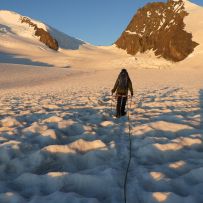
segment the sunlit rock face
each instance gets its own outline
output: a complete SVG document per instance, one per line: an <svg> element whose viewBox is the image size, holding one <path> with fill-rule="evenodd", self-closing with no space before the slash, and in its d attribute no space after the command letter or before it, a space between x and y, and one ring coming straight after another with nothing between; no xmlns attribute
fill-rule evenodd
<svg viewBox="0 0 203 203"><path fill-rule="evenodd" d="M48 32L42 28L40 28L28 18L26 17L22 17L21 19L21 23L26 23L30 25L28 26L34 27L35 32L35 36L39 37L39 40L47 46L52 49L57 51L59 47L58 44L57 40L52 37L49 32Z"/></svg>
<svg viewBox="0 0 203 203"><path fill-rule="evenodd" d="M166 59L176 62L183 60L190 54L194 51L194 48L199 44L192 40L192 33L188 33L185 29L184 19L189 13L185 10L184 3L185 0L168 0L166 3L162 2L154 3L150 3L143 7L138 10L136 14L132 19L126 29L115 43L119 48L126 50L128 54L134 55L139 52L143 53L148 50L153 50L157 56L161 56Z"/></svg>

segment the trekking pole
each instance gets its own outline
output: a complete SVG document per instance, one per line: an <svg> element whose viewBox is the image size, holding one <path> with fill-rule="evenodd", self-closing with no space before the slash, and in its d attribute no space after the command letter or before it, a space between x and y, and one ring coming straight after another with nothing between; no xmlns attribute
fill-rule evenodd
<svg viewBox="0 0 203 203"><path fill-rule="evenodd" d="M111 114L113 111L113 93L111 96Z"/></svg>
<svg viewBox="0 0 203 203"><path fill-rule="evenodd" d="M128 112L128 120L130 124L130 112L132 104L132 97L134 96L130 96L130 106Z"/></svg>

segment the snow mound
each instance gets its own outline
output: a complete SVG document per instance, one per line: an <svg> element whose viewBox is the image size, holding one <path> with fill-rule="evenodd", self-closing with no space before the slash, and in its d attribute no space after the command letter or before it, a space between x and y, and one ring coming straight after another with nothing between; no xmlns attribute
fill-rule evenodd
<svg viewBox="0 0 203 203"><path fill-rule="evenodd" d="M101 126L104 127L112 126L114 123L111 121L105 121L101 123Z"/></svg>
<svg viewBox="0 0 203 203"><path fill-rule="evenodd" d="M1 193L0 196L0 202L5 203L24 203L26 202L24 198L17 194L11 192L7 192L5 193Z"/></svg>
<svg viewBox="0 0 203 203"><path fill-rule="evenodd" d="M84 132L84 125L80 123L74 121L70 119L68 120L64 120L59 122L58 125L59 129L60 129L65 133L68 135L72 135L70 136L81 134Z"/></svg>
<svg viewBox="0 0 203 203"><path fill-rule="evenodd" d="M195 86L178 88L173 86L163 87L166 82L165 78L165 71L149 70L150 77L155 77L154 87L149 80L144 82L149 83L147 87L138 80L138 84L144 85L143 90L138 86L129 110L130 123L126 117L117 120L111 116L115 113L116 103L112 109L110 92L114 75L99 71L90 76L83 74L79 76L78 85L74 77L69 76L66 85L62 82L59 91L50 90L50 85L53 86L52 82L47 86L34 87L28 91L24 89L16 91L8 90L1 91L0 104L1 122L0 133L0 201L5 202L23 203L54 202L67 202L119 203L123 202L123 183L129 159L129 126L131 130L132 157L127 180L127 197L130 202L139 202L156 203L162 201L170 203L178 202L193 203L202 203L202 187L203 181L201 177L202 170L203 132L201 127L202 119L202 91ZM111 78L107 81L101 80L101 86L96 86L100 77L105 75ZM134 70L133 75L139 76L143 79L140 75L147 76L146 72ZM171 78L171 73L178 74L178 78L184 74L170 70L167 75ZM163 79L161 84L156 84L159 78ZM58 108L47 108L49 104ZM13 121L6 127L8 119ZM152 73L158 71L156 78ZM85 81L84 90L80 89ZM187 74L196 78L191 72ZM100 88L106 85L109 89ZM185 84L181 81L177 86ZM94 74L98 74L95 80ZM20 124L14 124L17 120ZM118 71L114 70L115 76ZM71 84L75 86L74 91ZM198 79L202 81L202 76Z"/></svg>
<svg viewBox="0 0 203 203"><path fill-rule="evenodd" d="M63 118L56 116L52 116L44 120L45 123L57 123L63 120L61 119Z"/></svg>
<svg viewBox="0 0 203 203"><path fill-rule="evenodd" d="M149 124L147 124L141 125L133 129L134 135L136 136L140 136L148 134L148 135L153 136L161 136L166 135L164 136L168 138L172 137L172 138L176 137L176 135L184 133L187 134L192 132L194 133L197 131L192 127L187 125L175 123L174 122L162 121L155 121L157 122L152 122Z"/></svg>
<svg viewBox="0 0 203 203"><path fill-rule="evenodd" d="M58 202L63 203L71 202L72 203L98 203L100 202L93 198L86 198L82 197L79 195L75 193L71 193L55 192L55 193L45 196L37 196L31 199L30 203L46 203L44 202L54 203Z"/></svg>
<svg viewBox="0 0 203 203"><path fill-rule="evenodd" d="M103 142L99 140L91 141L87 141L80 139L68 145L60 146L62 145L55 145L49 146L43 149L45 151L51 153L85 153L94 150L106 150L106 146Z"/></svg>
<svg viewBox="0 0 203 203"><path fill-rule="evenodd" d="M7 117L2 120L0 120L0 125L2 125L4 127L10 127L19 126L20 124L15 118L9 117Z"/></svg>
<svg viewBox="0 0 203 203"><path fill-rule="evenodd" d="M193 128L187 125L172 123L164 121L158 121L153 123L152 124L151 122L150 127L158 130L163 130L168 131L175 132L183 130L189 130L193 129Z"/></svg>

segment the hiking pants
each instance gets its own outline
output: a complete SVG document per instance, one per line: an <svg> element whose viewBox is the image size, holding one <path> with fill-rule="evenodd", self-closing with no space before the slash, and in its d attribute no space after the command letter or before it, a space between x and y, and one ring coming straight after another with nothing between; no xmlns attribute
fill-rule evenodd
<svg viewBox="0 0 203 203"><path fill-rule="evenodd" d="M118 117L122 116L126 114L125 109L126 104L127 100L127 96L123 95L118 95L117 98L117 105L116 112L117 110L116 116Z"/></svg>

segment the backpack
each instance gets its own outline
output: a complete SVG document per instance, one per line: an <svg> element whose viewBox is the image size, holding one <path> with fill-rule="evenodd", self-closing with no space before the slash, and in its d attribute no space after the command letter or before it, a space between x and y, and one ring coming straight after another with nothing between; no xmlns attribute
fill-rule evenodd
<svg viewBox="0 0 203 203"><path fill-rule="evenodd" d="M128 75L125 73L121 73L119 77L118 89L125 90L129 89L128 88Z"/></svg>

